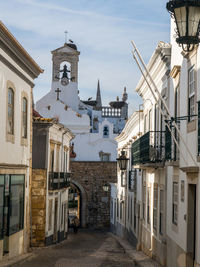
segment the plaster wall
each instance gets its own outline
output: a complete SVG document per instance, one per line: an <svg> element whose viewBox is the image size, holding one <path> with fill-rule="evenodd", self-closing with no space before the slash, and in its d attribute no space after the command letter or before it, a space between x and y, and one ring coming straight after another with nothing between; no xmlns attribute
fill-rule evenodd
<svg viewBox="0 0 200 267"><path fill-rule="evenodd" d="M0 136L0 146L2 151L8 151L5 153L0 153L0 163L7 164L16 164L29 165L30 155L30 118L28 115L27 140L27 146L21 144L22 128L21 130L22 116L22 94L24 91L27 96L28 103L28 107L27 114L31 114L31 109L32 105L31 101L31 89L29 85L18 76L11 70L1 62L0 63L0 107L1 105L0 114L0 123L1 127ZM14 143L6 141L7 130L6 126L7 118L7 97L8 87L12 87L14 90ZM13 63L17 69L17 63L14 64L10 58L5 55L6 59ZM0 49L0 53L4 53L1 51Z"/></svg>
<svg viewBox="0 0 200 267"><path fill-rule="evenodd" d="M101 152L106 153L110 155L110 161L116 161L117 156L117 152L116 150L117 144L115 140L114 139L117 135L113 133L113 126L109 121L105 120L103 120L103 121L99 126L99 133L79 134L76 135L74 141L73 139L74 145L74 150L75 150L77 157L76 155L75 161L101 161L101 157L99 153ZM108 126L109 128L109 134L108 138L104 138L103 135L103 130L104 126Z"/></svg>

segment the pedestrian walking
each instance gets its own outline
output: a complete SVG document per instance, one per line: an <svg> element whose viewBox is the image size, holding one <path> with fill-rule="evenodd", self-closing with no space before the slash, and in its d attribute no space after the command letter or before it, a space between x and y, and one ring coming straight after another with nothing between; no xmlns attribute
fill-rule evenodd
<svg viewBox="0 0 200 267"><path fill-rule="evenodd" d="M72 225L73 225L74 234L75 233L79 232L78 231L79 225L80 227L80 222L77 216L73 219Z"/></svg>

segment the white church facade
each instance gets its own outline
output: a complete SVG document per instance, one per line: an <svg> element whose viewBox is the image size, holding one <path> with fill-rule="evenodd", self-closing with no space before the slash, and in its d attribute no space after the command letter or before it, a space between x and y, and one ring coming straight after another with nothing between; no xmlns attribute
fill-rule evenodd
<svg viewBox="0 0 200 267"><path fill-rule="evenodd" d="M64 46L52 51L53 70L52 73L52 85L50 91L36 103L36 109L43 117L50 118L55 118L61 123L70 129L75 134L74 145L74 149L76 153L76 161L116 161L117 154L116 150L117 144L114 138L121 132L124 127L128 114L128 109L126 88L125 87L121 102L118 97L116 101L110 102L110 106L103 107L101 100L100 84L98 80L96 100L91 100L90 98L86 101L80 100L78 86L78 64L80 52L77 49L76 45L72 43L65 43Z"/></svg>

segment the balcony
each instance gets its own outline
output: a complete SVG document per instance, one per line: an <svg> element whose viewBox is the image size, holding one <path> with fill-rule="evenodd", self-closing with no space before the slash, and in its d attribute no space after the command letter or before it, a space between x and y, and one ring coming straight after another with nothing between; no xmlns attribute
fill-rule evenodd
<svg viewBox="0 0 200 267"><path fill-rule="evenodd" d="M165 161L165 131L149 131L138 139L132 144L132 165L143 165L152 167L160 165L163 165Z"/></svg>
<svg viewBox="0 0 200 267"><path fill-rule="evenodd" d="M69 187L70 185L70 173L64 172L50 172L49 175L49 190L57 190Z"/></svg>
<svg viewBox="0 0 200 267"><path fill-rule="evenodd" d="M106 107L102 107L102 117L118 118L122 117L121 116L121 108L116 108Z"/></svg>

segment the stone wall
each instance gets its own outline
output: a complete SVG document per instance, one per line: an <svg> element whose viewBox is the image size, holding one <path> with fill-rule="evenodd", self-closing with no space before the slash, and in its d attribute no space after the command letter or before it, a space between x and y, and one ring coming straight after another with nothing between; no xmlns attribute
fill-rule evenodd
<svg viewBox="0 0 200 267"><path fill-rule="evenodd" d="M103 191L103 185L106 183L117 183L117 162L94 162L76 161L72 161L70 164L72 173L71 180L79 188L81 192L81 209L80 213L82 226L86 226L96 228L102 228L110 226L110 188L108 192Z"/></svg>
<svg viewBox="0 0 200 267"><path fill-rule="evenodd" d="M40 169L33 169L32 172L32 191L31 189L32 195L32 201L31 205L32 211L32 246L44 246L45 244L45 234L46 214L46 184L47 174L46 170Z"/></svg>

